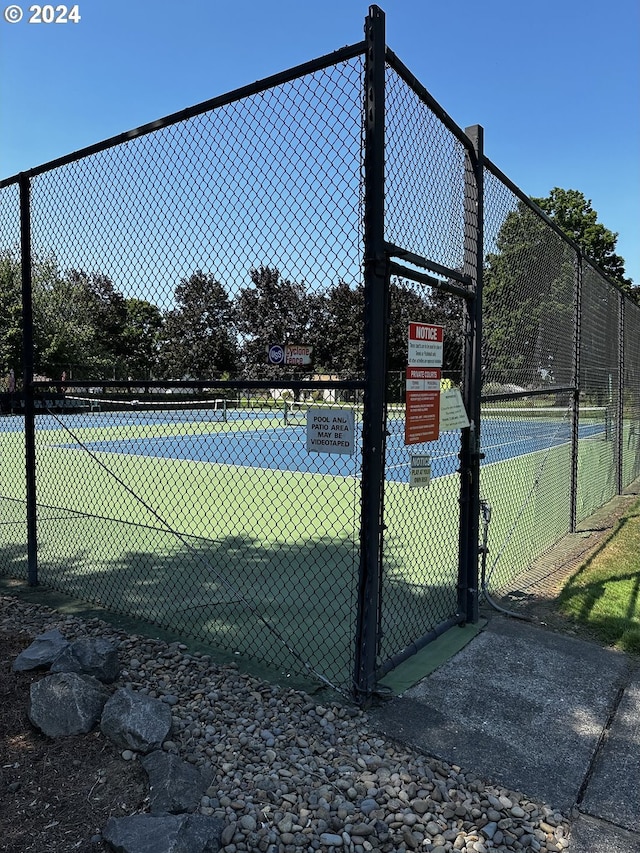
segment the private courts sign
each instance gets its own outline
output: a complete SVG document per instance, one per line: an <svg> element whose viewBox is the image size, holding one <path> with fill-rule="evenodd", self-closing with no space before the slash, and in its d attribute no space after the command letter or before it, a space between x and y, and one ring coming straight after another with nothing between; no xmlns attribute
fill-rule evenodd
<svg viewBox="0 0 640 853"><path fill-rule="evenodd" d="M406 377L405 446L423 442L436 440L439 436L440 402L440 390L441 372L440 368L424 368L408 367Z"/></svg>
<svg viewBox="0 0 640 853"><path fill-rule="evenodd" d="M437 440L439 436L441 371L443 359L443 327L431 324L410 322L408 332L408 365L406 374L405 445L409 445Z"/></svg>

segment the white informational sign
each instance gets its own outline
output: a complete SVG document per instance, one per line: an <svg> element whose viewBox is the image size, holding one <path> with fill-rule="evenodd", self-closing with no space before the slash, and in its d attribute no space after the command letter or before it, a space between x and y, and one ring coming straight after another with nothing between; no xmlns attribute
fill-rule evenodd
<svg viewBox="0 0 640 853"><path fill-rule="evenodd" d="M307 413L306 436L306 448L308 452L314 452L349 455L353 455L355 446L355 419L353 410L343 409L310 408Z"/></svg>
<svg viewBox="0 0 640 853"><path fill-rule="evenodd" d="M313 346L295 345L287 345L285 348L285 355L284 362L288 365L310 365L312 361L313 351Z"/></svg>
<svg viewBox="0 0 640 853"><path fill-rule="evenodd" d="M410 457L410 480L409 482L410 488L425 488L429 486L431 475L431 456L422 454L412 454Z"/></svg>
<svg viewBox="0 0 640 853"><path fill-rule="evenodd" d="M440 432L449 431L454 431L459 429L468 428L470 424L459 389L457 388L451 388L441 392L440 397L440 416L439 426Z"/></svg>
<svg viewBox="0 0 640 853"><path fill-rule="evenodd" d="M443 361L443 327L431 324L410 322L408 333L408 365L414 367L442 367Z"/></svg>
<svg viewBox="0 0 640 853"><path fill-rule="evenodd" d="M302 366L311 364L313 355L313 345L291 345L271 344L267 349L267 359L269 364L276 365L297 365Z"/></svg>

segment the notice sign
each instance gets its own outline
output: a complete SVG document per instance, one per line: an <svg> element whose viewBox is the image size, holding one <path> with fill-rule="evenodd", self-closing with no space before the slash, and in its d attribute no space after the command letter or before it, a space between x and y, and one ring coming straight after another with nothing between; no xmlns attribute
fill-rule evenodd
<svg viewBox="0 0 640 853"><path fill-rule="evenodd" d="M426 367L441 367L443 362L443 326L422 323L410 322L408 337L408 362L409 366Z"/></svg>
<svg viewBox="0 0 640 853"><path fill-rule="evenodd" d="M452 388L441 392L440 407L440 432L469 428L470 424L462 399L459 388Z"/></svg>
<svg viewBox="0 0 640 853"><path fill-rule="evenodd" d="M355 442L355 419L353 410L343 409L316 409L310 408L307 414L306 437L306 448L308 452L314 452L353 455Z"/></svg>
<svg viewBox="0 0 640 853"><path fill-rule="evenodd" d="M431 475L431 459L429 455L420 455L412 454L410 457L410 488L425 488L429 486Z"/></svg>
<svg viewBox="0 0 640 853"><path fill-rule="evenodd" d="M441 370L437 368L430 368L408 367L406 375L405 445L409 445L423 442L436 440L439 436L440 406L440 390Z"/></svg>

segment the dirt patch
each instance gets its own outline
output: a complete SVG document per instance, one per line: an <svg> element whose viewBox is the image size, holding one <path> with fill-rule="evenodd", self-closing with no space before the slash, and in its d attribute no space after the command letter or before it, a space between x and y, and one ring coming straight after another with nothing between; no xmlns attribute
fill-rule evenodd
<svg viewBox="0 0 640 853"><path fill-rule="evenodd" d="M85 735L51 739L38 732L31 724L27 715L30 684L46 676L43 672L15 673L11 668L13 661L30 643L30 639L0 631L0 828L0 850L4 853L69 853L73 851L97 853L109 849L98 837L110 816L120 817L143 810L148 787L145 773L137 762L125 762L115 746L98 731Z"/></svg>

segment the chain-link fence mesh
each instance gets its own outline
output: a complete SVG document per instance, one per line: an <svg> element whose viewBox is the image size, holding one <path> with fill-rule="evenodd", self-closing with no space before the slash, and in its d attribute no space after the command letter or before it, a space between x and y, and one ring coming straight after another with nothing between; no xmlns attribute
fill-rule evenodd
<svg viewBox="0 0 640 853"><path fill-rule="evenodd" d="M481 444L484 455L481 483L481 495L492 509L488 538L487 583L496 588L522 571L541 553L570 529L571 451L571 395L568 389L573 383L573 352L575 305L575 256L570 246L490 169L485 169L485 263L483 297L483 394Z"/></svg>
<svg viewBox="0 0 640 853"><path fill-rule="evenodd" d="M23 365L22 313L20 199L19 186L15 183L0 189L0 455L0 573L22 578L27 577L26 534L25 448L23 411L21 400Z"/></svg>
<svg viewBox="0 0 640 853"><path fill-rule="evenodd" d="M342 686L351 678L359 547L360 445L348 456L306 452L303 406L350 412L359 436L361 416L357 391L333 387L342 379L362 380L361 172L362 154L362 60L359 55L33 176L30 184L36 374L42 379L36 404L39 579L44 584L294 673L314 671ZM283 363L268 364L268 353L275 345Z"/></svg>
<svg viewBox="0 0 640 853"><path fill-rule="evenodd" d="M404 433L405 369L408 362L407 330L410 322L423 322L443 326L443 388L461 387L463 382L463 300L435 288L392 277L390 291L390 337L388 351L388 383L389 423L386 447L385 524L381 600L379 660L383 663L457 614L459 511L459 474L460 430L443 432L437 441L406 445ZM386 210L385 235L389 243L460 273L464 255L464 192L465 148L394 68L388 68L386 96ZM411 456L425 456L429 458L432 481L427 488L411 488ZM400 422L392 414L401 408Z"/></svg>
<svg viewBox="0 0 640 853"><path fill-rule="evenodd" d="M620 325L620 293L589 265L583 266L583 280L581 305L580 400L580 422L589 417L589 411L605 410L606 414L605 430L595 440L581 441L579 445L577 500L577 521L581 522L617 493L617 456L618 452L617 423L619 385Z"/></svg>
<svg viewBox="0 0 640 853"><path fill-rule="evenodd" d="M465 148L413 89L405 82L394 68L388 68L386 96L386 219L385 223L386 237L389 242L453 270L462 270L464 245L464 182Z"/></svg>
<svg viewBox="0 0 640 853"><path fill-rule="evenodd" d="M458 611L457 592L460 482L459 473L460 430L442 431L437 441L405 445L405 371L390 371L388 375L388 413L386 449L385 522L380 626L381 632L379 655L382 664L456 615ZM462 301L419 284L392 282L390 296L391 318L406 312L407 319L442 325L447 343L443 372L444 388L460 387L462 375ZM411 487L412 457L428 458L431 480L428 487ZM407 322L402 324L404 339L394 351L406 360Z"/></svg>
<svg viewBox="0 0 640 853"><path fill-rule="evenodd" d="M623 397L623 427L621 432L622 446L622 485L626 487L640 476L640 307L627 300L624 307L624 346Z"/></svg>

